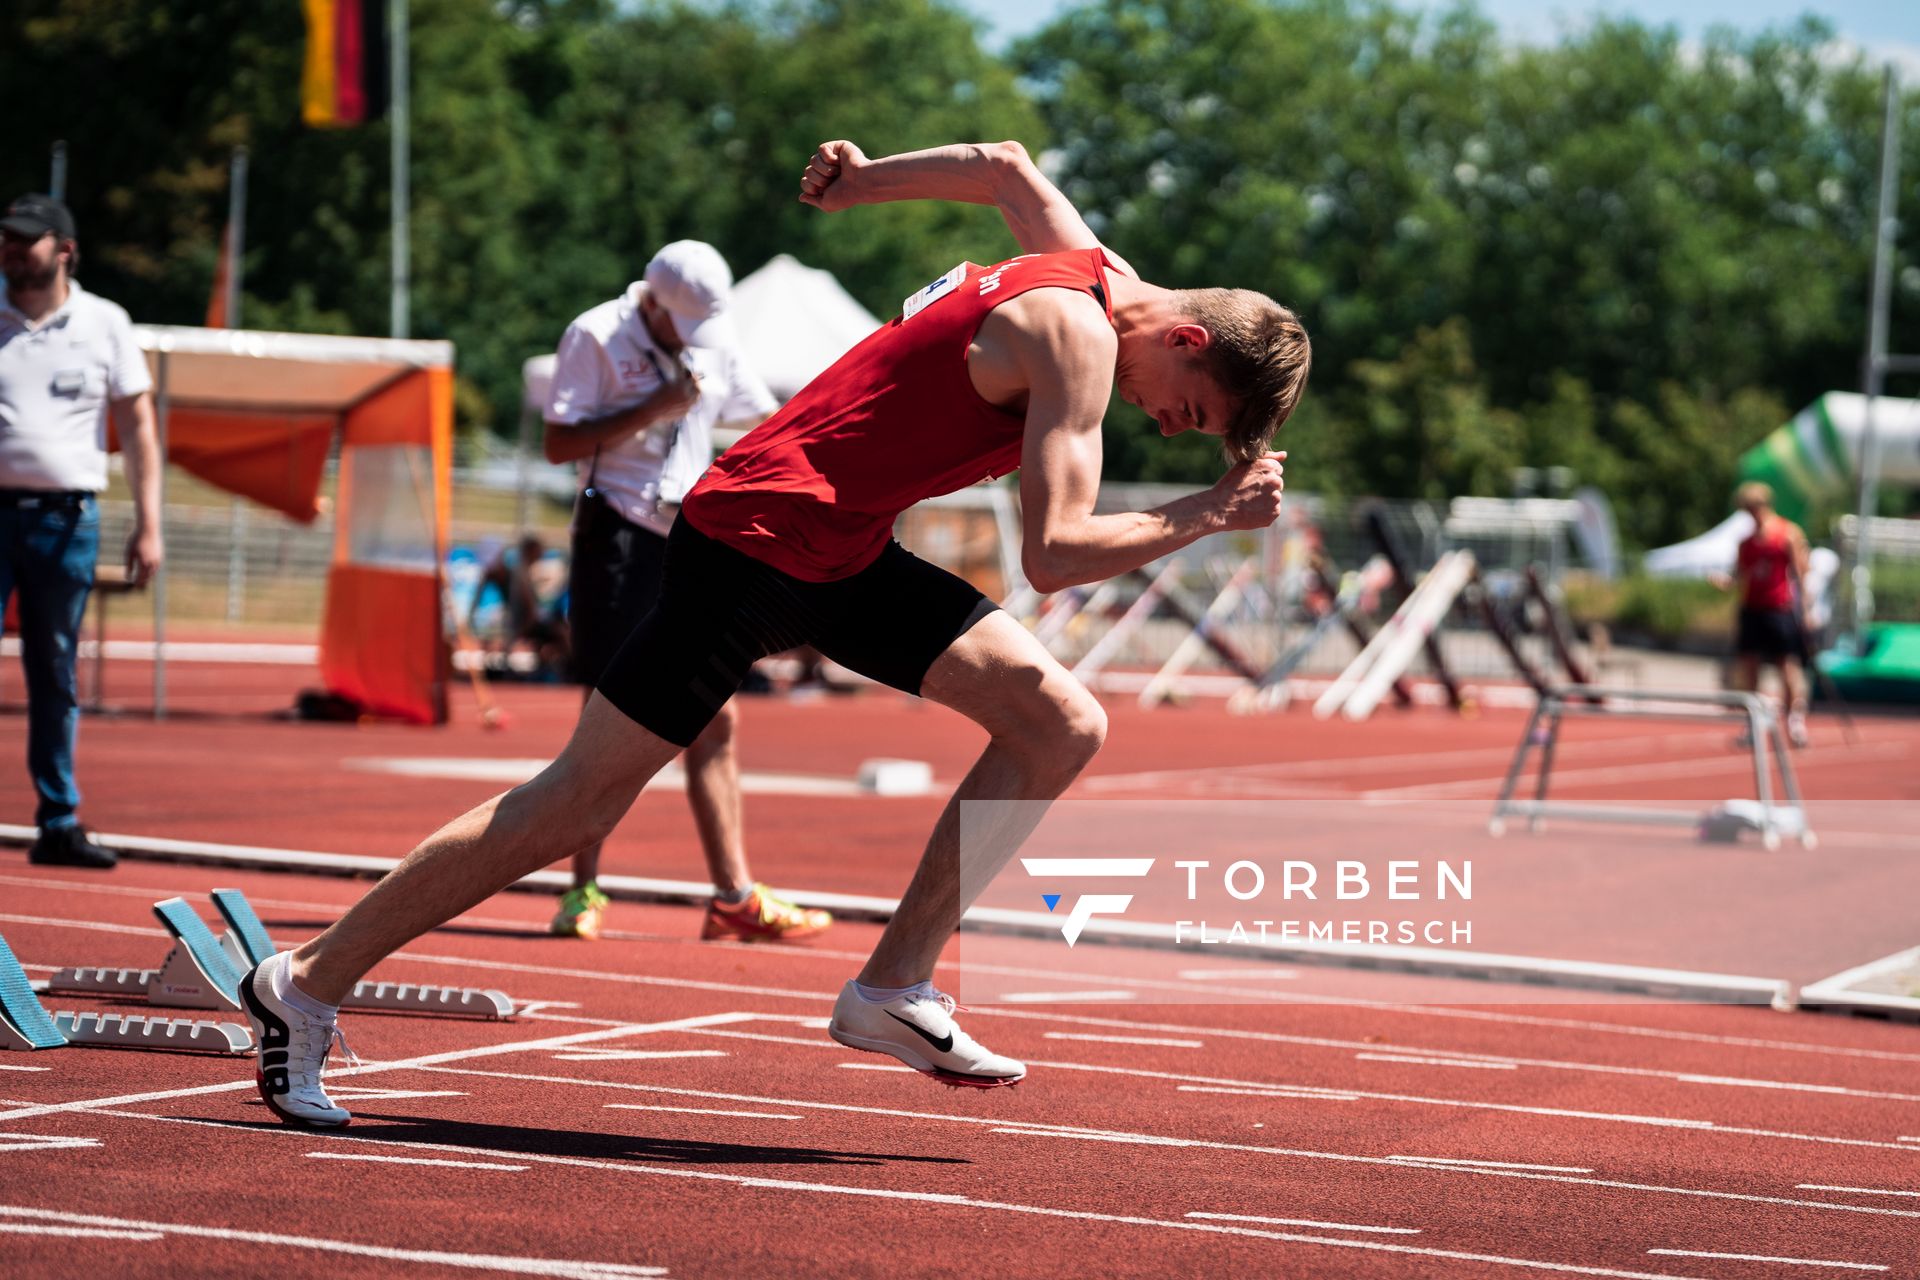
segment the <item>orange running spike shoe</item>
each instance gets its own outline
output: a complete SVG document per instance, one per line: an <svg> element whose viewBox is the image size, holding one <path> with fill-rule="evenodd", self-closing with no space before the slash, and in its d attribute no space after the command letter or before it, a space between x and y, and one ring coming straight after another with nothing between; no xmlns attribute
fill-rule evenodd
<svg viewBox="0 0 1920 1280"><path fill-rule="evenodd" d="M737 940L741 941L796 940L822 932L832 924L832 915L824 909L805 908L778 896L761 884L755 883L747 898L739 904L728 904L716 897L709 903L701 935L703 940Z"/></svg>

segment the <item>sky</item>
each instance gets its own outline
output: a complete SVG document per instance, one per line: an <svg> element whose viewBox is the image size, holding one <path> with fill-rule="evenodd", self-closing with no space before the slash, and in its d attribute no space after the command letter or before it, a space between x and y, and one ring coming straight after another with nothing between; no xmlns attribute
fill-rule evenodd
<svg viewBox="0 0 1920 1280"><path fill-rule="evenodd" d="M1828 19L1842 38L1862 46L1878 59L1894 60L1909 83L1920 82L1920 0L1479 0L1479 6L1517 42L1550 43L1563 31L1595 13L1634 17L1651 25L1677 25L1687 36L1698 36L1714 24L1725 24L1747 32L1787 23L1810 11ZM1031 32L1068 5L1068 0L959 0L989 22L992 46ZM1419 0L1399 0L1409 6Z"/></svg>

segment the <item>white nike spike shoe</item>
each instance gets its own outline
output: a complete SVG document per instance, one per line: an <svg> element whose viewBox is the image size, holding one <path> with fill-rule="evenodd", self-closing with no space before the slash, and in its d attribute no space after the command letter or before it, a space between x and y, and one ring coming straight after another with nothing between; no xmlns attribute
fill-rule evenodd
<svg viewBox="0 0 1920 1280"><path fill-rule="evenodd" d="M950 1086L993 1087L1017 1084L1026 1074L1025 1065L988 1051L959 1028L952 1015L956 1007L953 998L925 982L884 1003L871 1002L861 994L855 982L847 982L838 998L827 1032L833 1040L853 1048L892 1056Z"/></svg>
<svg viewBox="0 0 1920 1280"><path fill-rule="evenodd" d="M350 1122L351 1114L331 1101L321 1085L321 1072L336 1040L349 1060L357 1061L332 1020L312 1016L275 997L271 973L275 967L290 964L292 955L282 951L247 973L240 988L243 1005L255 1034L257 1059L256 1084L266 1105L285 1123L308 1127L344 1127Z"/></svg>

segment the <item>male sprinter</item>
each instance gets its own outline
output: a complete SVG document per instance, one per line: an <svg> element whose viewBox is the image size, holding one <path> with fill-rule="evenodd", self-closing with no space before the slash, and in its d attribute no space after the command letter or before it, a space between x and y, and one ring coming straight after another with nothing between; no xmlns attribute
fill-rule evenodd
<svg viewBox="0 0 1920 1280"><path fill-rule="evenodd" d="M693 741L761 655L807 643L851 669L958 710L988 731L991 740L939 818L915 876L870 960L839 997L828 1032L841 1043L890 1055L948 1083L993 1087L1021 1080L1024 1066L981 1047L955 1024L952 1002L928 981L967 904L1027 833L1011 829L960 875L959 817L963 801L1052 801L1103 744L1102 708L1031 635L961 580L913 557L889 538L895 516L916 501L1022 468L1024 571L1042 591L1108 578L1170 553L1213 531L1266 527L1282 507L1282 457L1266 448L1301 396L1311 354L1294 314L1259 294L1229 290L1171 291L1147 284L1108 252L1017 143L947 147L870 161L850 142L823 143L802 176L802 201L829 212L867 203L927 197L997 205L1026 256L983 268L964 263L908 300L901 315L854 349L717 462L686 500L670 535L660 600L603 674L566 749L543 773L441 828L321 936L256 968L242 988L260 1041L260 1091L282 1120L318 1126L348 1122L320 1084L339 999L382 957L570 849L602 839L652 775ZM1234 465L1215 486L1151 511L1095 515L1103 415L1116 377L1122 396L1154 417L1167 437L1192 429L1223 438Z"/></svg>

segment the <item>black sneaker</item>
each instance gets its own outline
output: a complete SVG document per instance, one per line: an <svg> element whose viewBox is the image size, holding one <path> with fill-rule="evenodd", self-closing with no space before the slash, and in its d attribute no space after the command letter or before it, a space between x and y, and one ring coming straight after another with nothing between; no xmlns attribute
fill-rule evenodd
<svg viewBox="0 0 1920 1280"><path fill-rule="evenodd" d="M112 851L95 843L84 827L78 824L42 829L29 852L29 862L35 864L100 869L111 869L117 865L117 855Z"/></svg>

